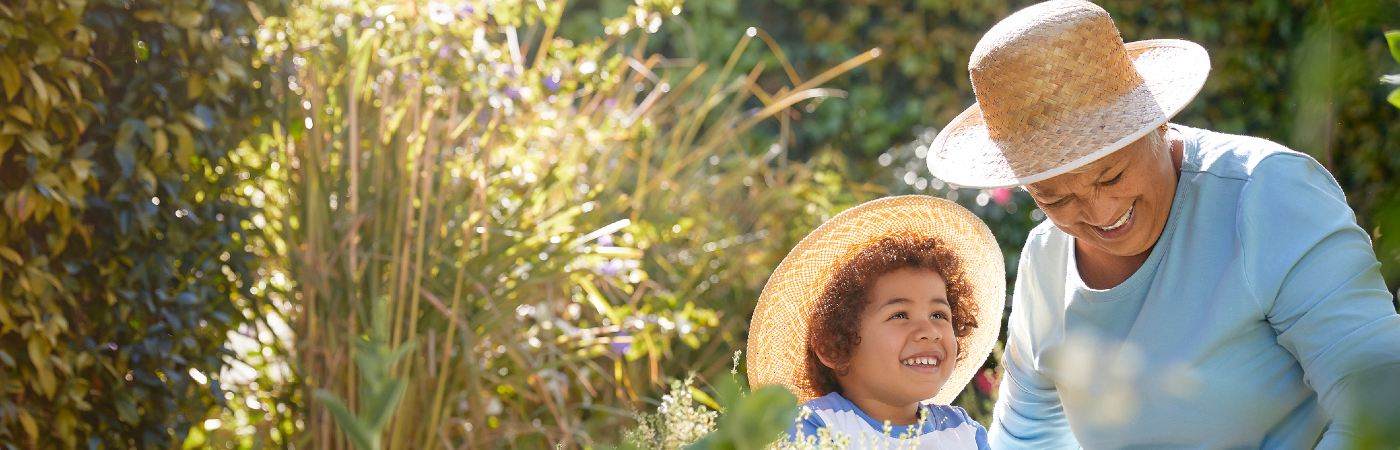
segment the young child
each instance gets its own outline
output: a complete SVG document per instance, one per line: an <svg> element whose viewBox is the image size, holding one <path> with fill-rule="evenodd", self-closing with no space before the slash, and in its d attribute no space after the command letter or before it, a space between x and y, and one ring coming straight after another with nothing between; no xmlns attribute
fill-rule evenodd
<svg viewBox="0 0 1400 450"><path fill-rule="evenodd" d="M961 408L947 405L958 394L985 360L996 338L1004 304L1004 268L1000 251L988 228L970 212L953 202L926 196L901 196L872 201L839 214L804 238L775 270L761 296L751 324L749 347L749 378L752 385L781 384L793 391L804 404L796 425L789 431L789 443L866 448L987 448L986 430Z"/></svg>

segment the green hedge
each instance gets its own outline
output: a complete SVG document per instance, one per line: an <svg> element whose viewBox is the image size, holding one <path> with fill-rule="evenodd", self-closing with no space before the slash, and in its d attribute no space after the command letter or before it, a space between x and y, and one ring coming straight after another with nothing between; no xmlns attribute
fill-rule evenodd
<svg viewBox="0 0 1400 450"><path fill-rule="evenodd" d="M4 214L0 218L0 447L169 447L224 400L217 378L226 361L226 334L247 321L237 304L252 300L248 282L259 266L242 233L257 210L234 187L249 175L229 153L265 109L256 90L261 72L251 68L254 14L243 1L217 0L171 2L63 0L0 5L0 193Z"/></svg>

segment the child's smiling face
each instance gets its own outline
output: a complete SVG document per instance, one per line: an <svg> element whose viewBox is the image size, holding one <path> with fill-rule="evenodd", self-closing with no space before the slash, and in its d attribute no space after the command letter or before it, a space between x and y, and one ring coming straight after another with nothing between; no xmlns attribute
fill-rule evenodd
<svg viewBox="0 0 1400 450"><path fill-rule="evenodd" d="M879 276L866 293L867 306L859 319L859 342L852 351L847 373L836 376L848 397L866 397L890 405L912 404L932 397L946 381L955 366L958 352L945 280L934 270L918 268L904 268Z"/></svg>

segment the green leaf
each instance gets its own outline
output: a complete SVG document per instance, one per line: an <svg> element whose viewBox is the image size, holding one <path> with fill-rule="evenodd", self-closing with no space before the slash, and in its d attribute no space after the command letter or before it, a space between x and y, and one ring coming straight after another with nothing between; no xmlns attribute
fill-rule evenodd
<svg viewBox="0 0 1400 450"><path fill-rule="evenodd" d="M34 125L34 119L27 110L18 105L12 105L5 110L12 117L27 125Z"/></svg>
<svg viewBox="0 0 1400 450"><path fill-rule="evenodd" d="M4 84L3 85L6 100L12 100L19 91L21 85L20 74L14 63L9 61L0 62L0 84Z"/></svg>
<svg viewBox="0 0 1400 450"><path fill-rule="evenodd" d="M184 125L177 123L171 123L166 126L166 130L175 136L176 144L174 157L181 170L189 171L191 161L195 153L195 147L193 138L190 132Z"/></svg>
<svg viewBox="0 0 1400 450"><path fill-rule="evenodd" d="M32 336L27 343L28 356L35 369L41 393L47 398L52 398L57 388L57 381L54 375L49 359L51 349L42 336Z"/></svg>
<svg viewBox="0 0 1400 450"><path fill-rule="evenodd" d="M47 84L43 80L33 69L31 69L25 72L30 81L32 87L35 92L40 105L48 105L49 100Z"/></svg>
<svg viewBox="0 0 1400 450"><path fill-rule="evenodd" d="M19 254L14 250L10 248L4 246L0 246L0 256L11 261L16 265L21 266L23 265L23 260Z"/></svg>
<svg viewBox="0 0 1400 450"><path fill-rule="evenodd" d="M176 11L172 20L175 25L183 28L190 29L198 27L202 21L203 15L200 11L192 9Z"/></svg>
<svg viewBox="0 0 1400 450"><path fill-rule="evenodd" d="M1385 35L1392 58L1397 62L1400 62L1400 30L1385 31Z"/></svg>
<svg viewBox="0 0 1400 450"><path fill-rule="evenodd" d="M159 22L164 19L164 15L160 11L147 9L145 10L136 11L133 15L138 21L147 22Z"/></svg>
<svg viewBox="0 0 1400 450"><path fill-rule="evenodd" d="M1388 102L1394 106L1400 109L1400 87L1391 92L1387 98Z"/></svg>
<svg viewBox="0 0 1400 450"><path fill-rule="evenodd" d="M379 450L379 437L369 433L366 426L346 407L342 401L326 390L318 389L312 394L317 400L322 402L331 413L340 427L357 447L362 450Z"/></svg>
<svg viewBox="0 0 1400 450"><path fill-rule="evenodd" d="M46 42L38 45L34 57L37 64L49 64L57 60L61 53L61 52L58 46Z"/></svg>
<svg viewBox="0 0 1400 450"><path fill-rule="evenodd" d="M20 137L21 143L28 151L52 158L56 156L52 148L44 137L42 132L37 130L26 133Z"/></svg>

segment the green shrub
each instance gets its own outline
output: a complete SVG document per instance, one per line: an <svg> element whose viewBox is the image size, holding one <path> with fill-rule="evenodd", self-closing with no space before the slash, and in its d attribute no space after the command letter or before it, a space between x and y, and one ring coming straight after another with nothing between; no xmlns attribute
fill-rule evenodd
<svg viewBox="0 0 1400 450"><path fill-rule="evenodd" d="M0 443L8 447L168 447L181 441L189 428L225 399L217 379L229 356L223 348L227 333L247 321L237 305L252 301L247 282L259 267L258 257L247 250L243 232L257 211L233 185L250 175L230 153L266 110L255 90L260 72L252 68L250 32L257 26L248 3L228 0L182 2L65 0L0 5L0 84L5 106L0 115L0 196L5 212L0 218Z"/></svg>

